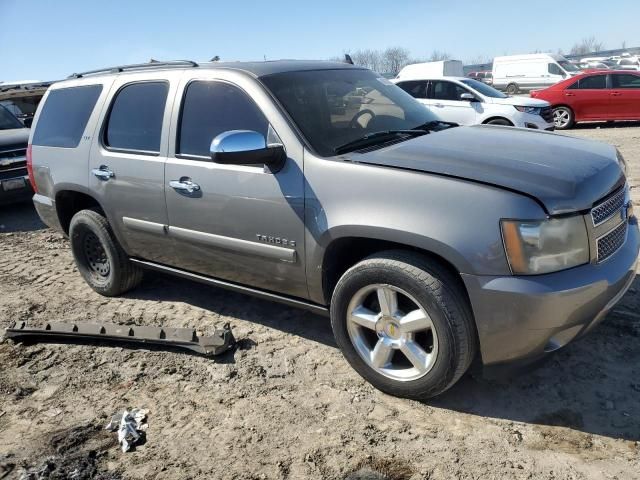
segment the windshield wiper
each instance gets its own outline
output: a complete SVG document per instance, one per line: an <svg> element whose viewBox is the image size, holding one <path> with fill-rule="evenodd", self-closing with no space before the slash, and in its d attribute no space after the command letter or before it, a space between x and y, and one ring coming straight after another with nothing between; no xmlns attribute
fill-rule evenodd
<svg viewBox="0 0 640 480"><path fill-rule="evenodd" d="M337 154L347 153L347 152L375 144L385 140L386 138L401 135L405 135L409 137L419 136L430 133L427 129L421 129L404 130L387 130L369 133L360 138L354 140L334 148L334 152Z"/></svg>
<svg viewBox="0 0 640 480"><path fill-rule="evenodd" d="M422 131L420 130L433 131L440 130L448 128L455 127L459 126L459 124L451 122L447 122L438 120L433 120L435 121L430 121L416 127L412 130ZM445 128L438 128L443 127Z"/></svg>

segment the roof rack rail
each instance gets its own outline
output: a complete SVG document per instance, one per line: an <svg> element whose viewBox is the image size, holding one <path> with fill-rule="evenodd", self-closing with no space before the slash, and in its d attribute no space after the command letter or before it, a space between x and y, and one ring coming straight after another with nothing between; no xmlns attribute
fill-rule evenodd
<svg viewBox="0 0 640 480"><path fill-rule="evenodd" d="M159 61L153 61L146 63L125 65L105 68L76 73L71 74L68 78L80 78L89 75L104 73L118 73L131 70L142 70L152 68L175 67L182 67L187 66L196 67L200 66L197 62L189 60Z"/></svg>

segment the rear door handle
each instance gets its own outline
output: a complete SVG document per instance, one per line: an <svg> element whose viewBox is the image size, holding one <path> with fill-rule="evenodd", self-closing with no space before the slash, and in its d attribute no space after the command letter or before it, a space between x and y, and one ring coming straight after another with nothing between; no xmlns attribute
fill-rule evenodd
<svg viewBox="0 0 640 480"><path fill-rule="evenodd" d="M609 95L614 96L621 96L622 94L618 92L611 92L611 94Z"/></svg>
<svg viewBox="0 0 640 480"><path fill-rule="evenodd" d="M92 169L92 174L101 180L106 181L115 176L114 172L110 170L108 166L105 165L101 165L100 167L96 169Z"/></svg>
<svg viewBox="0 0 640 480"><path fill-rule="evenodd" d="M173 180L169 182L170 187L176 190L185 192L189 193L193 193L199 191L200 191L200 186L192 181L189 177L181 177L180 180Z"/></svg>
<svg viewBox="0 0 640 480"><path fill-rule="evenodd" d="M440 108L444 107L444 105L440 103L436 103L435 106L435 107L439 107Z"/></svg>

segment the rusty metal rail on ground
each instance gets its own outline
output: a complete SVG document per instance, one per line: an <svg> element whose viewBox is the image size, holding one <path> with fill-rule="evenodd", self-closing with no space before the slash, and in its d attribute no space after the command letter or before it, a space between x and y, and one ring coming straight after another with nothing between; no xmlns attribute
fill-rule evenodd
<svg viewBox="0 0 640 480"><path fill-rule="evenodd" d="M185 349L208 356L220 355L234 347L235 341L229 324L225 324L222 329L216 329L212 336L198 336L196 329L184 328L173 328L119 325L115 324L47 323L44 327L38 328L28 326L26 322L17 322L5 331L5 337L14 341L23 342L47 342L53 340L73 343L75 341L95 341L111 343L129 343Z"/></svg>

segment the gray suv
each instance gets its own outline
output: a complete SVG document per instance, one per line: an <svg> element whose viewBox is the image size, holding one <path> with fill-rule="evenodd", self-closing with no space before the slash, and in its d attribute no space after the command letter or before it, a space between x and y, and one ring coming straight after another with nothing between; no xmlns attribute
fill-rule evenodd
<svg viewBox="0 0 640 480"><path fill-rule="evenodd" d="M456 383L474 360L488 368L530 364L591 330L623 295L633 280L640 242L621 155L609 145L549 133L494 126L461 127L441 122L400 88L370 70L339 63L295 61L245 63L165 62L83 73L51 86L37 111L30 140L35 205L43 221L67 234L78 269L91 288L105 296L117 296L137 286L147 268L301 307L330 316L336 342L353 368L374 386L393 395L422 399L437 395Z"/></svg>

